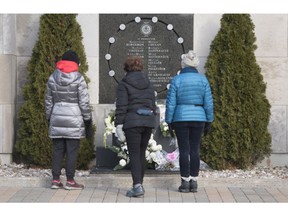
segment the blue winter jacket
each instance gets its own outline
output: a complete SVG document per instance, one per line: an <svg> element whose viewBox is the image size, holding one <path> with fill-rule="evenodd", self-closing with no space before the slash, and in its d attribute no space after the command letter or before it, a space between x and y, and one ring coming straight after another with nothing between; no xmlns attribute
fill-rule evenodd
<svg viewBox="0 0 288 216"><path fill-rule="evenodd" d="M205 75L203 74L199 74L196 68L190 67L186 67L181 70L180 74L174 77L171 81L167 96L166 103L166 107L165 120L167 123L188 121L192 121L211 122L214 120L213 107L213 100L210 85Z"/></svg>

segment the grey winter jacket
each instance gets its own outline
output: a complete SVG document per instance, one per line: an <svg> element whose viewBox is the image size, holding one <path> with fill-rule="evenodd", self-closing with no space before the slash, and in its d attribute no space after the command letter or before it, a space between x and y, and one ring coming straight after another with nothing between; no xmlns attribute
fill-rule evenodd
<svg viewBox="0 0 288 216"><path fill-rule="evenodd" d="M79 139L85 137L85 133L84 120L89 120L92 118L91 111L89 103L89 97L87 89L87 85L82 75L78 71L66 73L56 69L49 79L47 85L45 103L46 118L50 121L49 128L49 138L64 138Z"/></svg>

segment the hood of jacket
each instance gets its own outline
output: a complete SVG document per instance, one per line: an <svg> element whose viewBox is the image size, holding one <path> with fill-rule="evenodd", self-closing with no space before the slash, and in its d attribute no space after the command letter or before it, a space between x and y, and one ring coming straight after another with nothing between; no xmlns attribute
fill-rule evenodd
<svg viewBox="0 0 288 216"><path fill-rule="evenodd" d="M147 74L144 73L139 71L134 71L136 72L128 72L124 78L123 77L123 81L137 89L146 89L150 84L150 82Z"/></svg>
<svg viewBox="0 0 288 216"><path fill-rule="evenodd" d="M56 70L53 76L54 79L58 85L65 86L69 85L79 78L81 76L79 72L78 71L78 67L77 63L70 61L63 60L56 63Z"/></svg>
<svg viewBox="0 0 288 216"><path fill-rule="evenodd" d="M182 69L181 68L180 74L187 73L199 73L197 69L194 67L186 67Z"/></svg>

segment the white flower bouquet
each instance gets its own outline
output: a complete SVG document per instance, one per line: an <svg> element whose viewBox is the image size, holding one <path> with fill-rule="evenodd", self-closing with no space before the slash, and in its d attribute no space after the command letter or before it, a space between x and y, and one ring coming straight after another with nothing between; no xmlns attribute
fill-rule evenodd
<svg viewBox="0 0 288 216"><path fill-rule="evenodd" d="M107 147L107 135L115 134L115 131L116 129L114 125L115 116L115 112L113 111L112 110L104 120L105 127L105 131L103 137L104 147Z"/></svg>
<svg viewBox="0 0 288 216"><path fill-rule="evenodd" d="M161 121L160 123L160 127L162 135L165 137L170 137L170 134L168 125L165 121Z"/></svg>
<svg viewBox="0 0 288 216"><path fill-rule="evenodd" d="M167 157L167 153L163 150L162 145L157 143L155 139L153 134L151 134L150 140L149 140L145 155L147 163L151 165L157 169L162 170L166 169L173 170L178 169L177 161L178 159L175 152ZM118 164L113 169L116 170L122 169L128 165L130 161L129 158L129 154L126 142L121 142L118 138L117 143L120 145L112 145L106 146L107 139L107 135L113 134L117 138L115 134L116 129L114 125L115 111L111 111L105 119L104 146L115 152L120 159ZM167 124L163 120L161 124L163 128L162 134L164 135L170 136ZM173 157L173 161L171 160Z"/></svg>

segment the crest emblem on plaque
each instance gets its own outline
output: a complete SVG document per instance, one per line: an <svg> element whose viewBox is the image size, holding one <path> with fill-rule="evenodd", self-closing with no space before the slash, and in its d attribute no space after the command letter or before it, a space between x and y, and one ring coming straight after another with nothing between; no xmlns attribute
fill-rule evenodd
<svg viewBox="0 0 288 216"><path fill-rule="evenodd" d="M141 26L140 30L143 35L146 36L150 35L152 32L152 26L147 23L145 23Z"/></svg>

